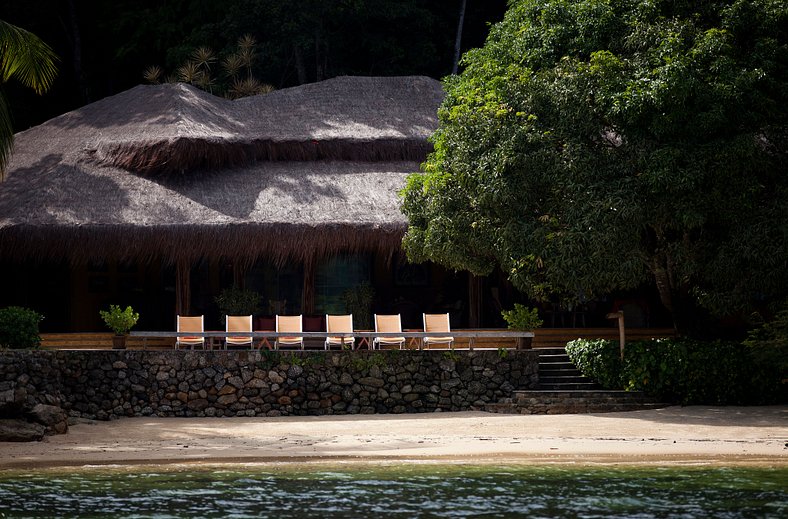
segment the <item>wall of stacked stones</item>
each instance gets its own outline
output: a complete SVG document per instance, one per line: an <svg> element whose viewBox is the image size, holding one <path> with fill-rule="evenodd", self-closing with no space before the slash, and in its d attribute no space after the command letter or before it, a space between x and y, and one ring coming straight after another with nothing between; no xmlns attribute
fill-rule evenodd
<svg viewBox="0 0 788 519"><path fill-rule="evenodd" d="M511 396L513 390L534 388L538 382L538 361L534 351L375 351L348 352L202 351L8 351L0 352L0 390L14 391L15 399L25 398L29 406L38 403L61 406L70 416L102 420L125 416L262 416L457 411L478 408Z"/></svg>

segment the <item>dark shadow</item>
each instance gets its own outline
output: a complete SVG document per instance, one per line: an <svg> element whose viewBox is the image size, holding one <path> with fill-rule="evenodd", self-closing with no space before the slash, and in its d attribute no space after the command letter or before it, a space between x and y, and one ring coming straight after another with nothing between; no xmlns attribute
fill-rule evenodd
<svg viewBox="0 0 788 519"><path fill-rule="evenodd" d="M595 416L602 418L619 419L623 417L640 419L658 424L673 424L700 425L710 427L725 427L736 426L774 428L785 428L788 423L788 406L781 406L749 406L745 407L731 406L674 406L661 409L620 413L601 413Z"/></svg>

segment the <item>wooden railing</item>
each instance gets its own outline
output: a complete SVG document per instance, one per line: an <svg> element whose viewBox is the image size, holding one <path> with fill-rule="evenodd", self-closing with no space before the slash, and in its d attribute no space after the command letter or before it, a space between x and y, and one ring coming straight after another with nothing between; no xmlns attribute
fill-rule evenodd
<svg viewBox="0 0 788 519"><path fill-rule="evenodd" d="M579 338L594 339L598 338L618 340L618 328L610 328L543 328L535 331L532 346L536 348L563 347L569 341ZM42 348L70 350L112 349L112 333L41 333ZM160 350L173 349L175 344L175 332L169 332L166 336L154 337L130 336L127 340L127 349L139 349ZM675 337L675 331L671 328L626 328L626 341L632 341L663 337ZM478 349L503 347L508 348L514 347L514 337L478 337L474 338L474 347ZM459 336L460 330L451 332L455 337L454 348L468 349L470 338ZM225 332L216 332L221 336L226 336ZM481 331L468 329L461 332ZM441 348L437 344L434 349Z"/></svg>

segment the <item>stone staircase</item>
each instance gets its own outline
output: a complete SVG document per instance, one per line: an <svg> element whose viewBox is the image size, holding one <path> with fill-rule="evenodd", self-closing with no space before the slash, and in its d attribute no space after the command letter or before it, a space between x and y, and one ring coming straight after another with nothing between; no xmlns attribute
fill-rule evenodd
<svg viewBox="0 0 788 519"><path fill-rule="evenodd" d="M512 414L569 414L615 412L660 408L669 405L657 401L640 392L630 392L619 390L604 390L592 380L582 375L569 359L564 348L539 348L538 352L539 358L539 387L534 390L515 390L512 397L485 406L485 410L489 412Z"/></svg>
<svg viewBox="0 0 788 519"><path fill-rule="evenodd" d="M541 348L536 350L538 354L539 370L539 389L556 391L567 390L587 390L600 389L599 385L592 380L582 375L570 360L564 348Z"/></svg>

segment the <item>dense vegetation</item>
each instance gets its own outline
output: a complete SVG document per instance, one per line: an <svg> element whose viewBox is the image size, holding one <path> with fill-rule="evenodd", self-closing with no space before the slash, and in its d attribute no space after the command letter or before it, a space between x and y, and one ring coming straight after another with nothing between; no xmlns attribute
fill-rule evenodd
<svg viewBox="0 0 788 519"><path fill-rule="evenodd" d="M513 0L502 22L494 26L484 47L465 54L463 74L445 79L447 96L439 114L441 123L423 174L412 176L403 194L409 227L404 244L411 261L429 260L484 276L499 267L517 287L536 300L555 296L565 303L652 284L682 332L695 332L703 316L748 315L755 310L768 315L768 306L788 295L788 176L784 175L788 138L788 15L784 2L774 0L672 1L666 0Z"/></svg>
<svg viewBox="0 0 788 519"><path fill-rule="evenodd" d="M21 307L12 306L0 309L0 348L19 349L31 349L39 347L41 340L39 334L39 323L44 317L31 309Z"/></svg>
<svg viewBox="0 0 788 519"><path fill-rule="evenodd" d="M235 53L239 38L249 33L257 43L257 58L251 74L260 81L281 88L342 75L400 75L421 74L439 78L451 72L454 58L454 46L461 4L461 0L360 0L329 2L318 0L123 0L38 0L34 2L0 0L0 18L30 31L49 44L61 58L59 77L50 94L42 101L19 89L10 92L16 130L23 129L71 109L143 83L143 72L152 65L159 65L168 76L186 62L199 47L208 47L216 53L217 61L212 66L215 73L223 59ZM481 45L488 32L488 23L501 20L506 6L505 0L469 1L466 6L461 51Z"/></svg>
<svg viewBox="0 0 788 519"><path fill-rule="evenodd" d="M623 361L621 361L618 341L578 339L567 344L567 353L583 374L593 379L605 388L641 391L667 402L720 405L733 404L761 404L785 402L788 395L788 385L784 381L788 375L785 369L785 341L782 348L765 348L757 351L752 347L732 341L701 341L689 339L662 339L627 343Z"/></svg>

